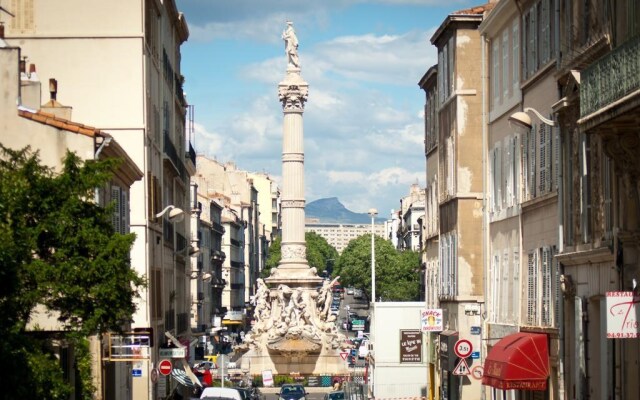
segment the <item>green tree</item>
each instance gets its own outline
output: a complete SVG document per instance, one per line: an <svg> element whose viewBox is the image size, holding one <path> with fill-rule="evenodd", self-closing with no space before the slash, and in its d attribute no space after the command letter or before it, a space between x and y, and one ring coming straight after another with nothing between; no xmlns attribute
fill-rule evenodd
<svg viewBox="0 0 640 400"><path fill-rule="evenodd" d="M415 271L419 264L419 254L411 251L398 252L390 242L376 235L374 242L376 266L376 297L381 298L386 301L413 301L419 299L419 280ZM341 286L351 286L362 290L368 300L371 300L371 235L363 235L351 241L343 251L336 265L333 276L340 276Z"/></svg>
<svg viewBox="0 0 640 400"><path fill-rule="evenodd" d="M310 267L315 267L319 273L325 270L330 263L338 258L338 253L323 237L313 232L305 232L306 250L306 258ZM277 237L273 242L269 248L269 253L267 258L266 265L261 274L262 278L270 277L271 269L277 267L281 259L281 238Z"/></svg>
<svg viewBox="0 0 640 400"><path fill-rule="evenodd" d="M112 208L103 208L92 202L96 188L105 187L120 160L82 162L76 155L67 152L60 173L41 165L38 153L28 148L16 151L0 145L0 338L0 357L5 363L3 379L14 384L9 392L11 398L67 398L70 389L62 379L62 371L52 355L47 335L35 335L33 329L27 330L27 323L38 304L57 317L62 330L57 337L82 347L85 336L111 331L118 331L129 321L136 308L134 301L139 289L145 282L131 267L130 252L135 236L115 233L111 222ZM91 393L82 393L87 398Z"/></svg>

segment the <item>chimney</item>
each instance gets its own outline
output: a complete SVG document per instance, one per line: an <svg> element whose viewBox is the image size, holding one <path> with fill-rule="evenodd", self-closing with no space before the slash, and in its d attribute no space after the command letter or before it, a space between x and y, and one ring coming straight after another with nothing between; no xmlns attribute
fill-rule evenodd
<svg viewBox="0 0 640 400"><path fill-rule="evenodd" d="M5 29L4 24L1 20L0 22L0 48L4 48L9 47L9 46L4 39L5 39Z"/></svg>
<svg viewBox="0 0 640 400"><path fill-rule="evenodd" d="M49 82L50 100L55 101L57 98L57 80L53 78L51 78L50 77Z"/></svg>
<svg viewBox="0 0 640 400"><path fill-rule="evenodd" d="M71 120L72 111L72 107L62 105L62 104L57 101L57 96L58 86L57 81L54 77L49 79L49 84L50 100L46 103L42 105L41 110L44 112L52 114L59 118Z"/></svg>
<svg viewBox="0 0 640 400"><path fill-rule="evenodd" d="M29 72L28 76L29 80L35 82L39 82L38 76L36 72L36 65L34 64L30 64L29 68Z"/></svg>
<svg viewBox="0 0 640 400"><path fill-rule="evenodd" d="M21 89L21 105L33 110L37 110L40 108L41 100L41 85L36 72L36 68L34 64L30 64L29 69L29 74L26 74L26 62L27 58L24 56L20 62L20 73L21 77L20 81Z"/></svg>

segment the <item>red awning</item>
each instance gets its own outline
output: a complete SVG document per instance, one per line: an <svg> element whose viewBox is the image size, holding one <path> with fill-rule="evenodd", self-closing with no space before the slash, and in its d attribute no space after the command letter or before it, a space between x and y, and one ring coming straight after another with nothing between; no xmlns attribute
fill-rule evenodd
<svg viewBox="0 0 640 400"><path fill-rule="evenodd" d="M485 361L482 383L502 390L546 390L549 373L549 363L547 335L541 334L520 332L505 337L497 342L491 349Z"/></svg>

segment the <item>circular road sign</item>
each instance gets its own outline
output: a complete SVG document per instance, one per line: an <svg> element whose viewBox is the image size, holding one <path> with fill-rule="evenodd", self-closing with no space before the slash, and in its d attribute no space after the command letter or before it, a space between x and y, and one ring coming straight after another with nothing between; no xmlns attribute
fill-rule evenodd
<svg viewBox="0 0 640 400"><path fill-rule="evenodd" d="M454 347L454 351L456 355L460 358L466 358L470 356L472 352L473 347L470 341L466 339L460 339L455 343Z"/></svg>
<svg viewBox="0 0 640 400"><path fill-rule="evenodd" d="M158 366L158 370L162 375L167 376L171 374L172 368L172 364L171 360L166 359L162 359L164 360L161 360Z"/></svg>

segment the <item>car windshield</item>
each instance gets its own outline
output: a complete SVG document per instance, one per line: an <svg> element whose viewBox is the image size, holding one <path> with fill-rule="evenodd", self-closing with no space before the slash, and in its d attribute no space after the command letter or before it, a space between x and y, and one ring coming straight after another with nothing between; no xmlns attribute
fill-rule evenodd
<svg viewBox="0 0 640 400"><path fill-rule="evenodd" d="M328 395L329 400L344 400L345 396L343 391L338 391L340 392L333 392Z"/></svg>
<svg viewBox="0 0 640 400"><path fill-rule="evenodd" d="M288 394L299 393L303 393L303 388L300 386L285 386L282 388L282 392Z"/></svg>

